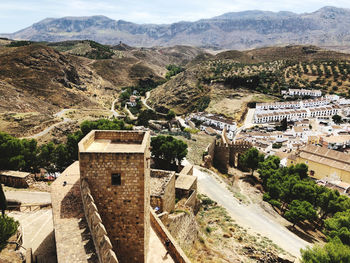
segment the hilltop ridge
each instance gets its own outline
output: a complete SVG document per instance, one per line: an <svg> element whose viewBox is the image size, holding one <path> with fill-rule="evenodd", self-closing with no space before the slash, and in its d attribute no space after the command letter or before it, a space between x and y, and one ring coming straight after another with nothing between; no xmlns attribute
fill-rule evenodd
<svg viewBox="0 0 350 263"><path fill-rule="evenodd" d="M350 25L350 10L348 9L326 6L314 12L298 14L284 11L278 12L252 10L254 11L231 12L211 18L203 19L193 22L182 21L170 24L137 24L122 20L114 20L104 16L78 17L48 18L12 34L2 34L2 36L14 39L40 41L57 41L90 39L105 44L117 45L120 41L128 45L140 47L186 45L216 49L232 49L243 50L267 46L295 44L309 44L341 50L349 51L348 46L350 42L348 35L348 29Z"/></svg>

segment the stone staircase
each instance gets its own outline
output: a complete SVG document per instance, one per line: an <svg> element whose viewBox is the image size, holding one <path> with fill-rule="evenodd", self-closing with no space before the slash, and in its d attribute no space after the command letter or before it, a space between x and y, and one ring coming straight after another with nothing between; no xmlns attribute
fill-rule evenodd
<svg viewBox="0 0 350 263"><path fill-rule="evenodd" d="M32 248L34 262L43 263L50 262L54 263L57 262L56 257L56 250L54 234L53 230L52 211L51 209L38 209L40 210L28 211L11 211L8 215L19 221L22 228L23 238L22 251L25 255L25 249Z"/></svg>

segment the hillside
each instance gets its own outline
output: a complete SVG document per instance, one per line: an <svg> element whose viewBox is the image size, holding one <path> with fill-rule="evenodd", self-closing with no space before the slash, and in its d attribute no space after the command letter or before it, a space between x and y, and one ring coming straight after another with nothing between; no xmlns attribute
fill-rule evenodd
<svg viewBox="0 0 350 263"><path fill-rule="evenodd" d="M63 107L96 105L97 103L87 91L87 79L92 81L92 77L88 77L89 72L79 65L79 61L59 53L48 47L41 45L30 45L30 46L7 48L0 48L0 94L0 111L17 111L26 112L30 111L47 112L54 112Z"/></svg>
<svg viewBox="0 0 350 263"><path fill-rule="evenodd" d="M244 51L228 51L220 53L215 56L190 67L185 71L174 77L169 81L151 92L150 102L157 109L165 111L170 108L181 114L197 110L202 110L207 105L210 112L223 112L227 115L234 117L239 121L240 116L236 112L240 110L241 106L235 107L229 104L253 101L263 101L273 99L262 95L275 96L275 100L279 98L281 89L294 88L311 88L320 89L325 93L335 93L345 96L350 96L350 55L321 49L314 46L287 46L285 47L273 47ZM225 100L224 105L221 100Z"/></svg>
<svg viewBox="0 0 350 263"><path fill-rule="evenodd" d="M127 47L123 44L119 44L122 48L106 46L92 41L73 41L54 43L35 43L24 41L12 41L1 38L0 45L0 118L1 130L9 132L14 135L22 136L34 133L61 120L52 115L66 108L77 109L81 119L99 115L100 110L109 110L112 101L119 96L121 89L127 86L150 85L154 87L163 80L166 73L166 65L173 63L175 64L184 65L198 55L203 53L201 49L191 47L179 46L168 48L160 48L144 49ZM103 58L107 53L109 58ZM87 109L96 109L91 112Z"/></svg>
<svg viewBox="0 0 350 263"><path fill-rule="evenodd" d="M295 44L309 44L326 47L330 49L349 51L348 47L350 42L348 31L350 24L350 10L328 6L311 13L296 14L291 12L248 11L228 13L208 19L203 19L193 22L179 22L171 24L137 24L121 20L116 21L104 16L78 17L48 18L12 34L2 34L2 36L14 39L57 42L57 41L90 39L100 43L115 45L121 41L130 46L144 46L142 47L185 45L218 49L232 49L243 50L267 46Z"/></svg>

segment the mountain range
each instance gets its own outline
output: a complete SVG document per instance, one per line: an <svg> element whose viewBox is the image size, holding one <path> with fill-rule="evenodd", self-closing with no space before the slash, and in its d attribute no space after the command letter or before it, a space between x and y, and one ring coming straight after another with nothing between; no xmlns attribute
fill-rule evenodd
<svg viewBox="0 0 350 263"><path fill-rule="evenodd" d="M350 45L350 9L346 9L334 7L324 7L314 12L299 14L288 12L253 11L235 12L228 13L208 19L204 19L193 22L184 21L171 24L137 24L121 20L114 20L104 16L78 17L48 18L12 34L1 34L1 37L19 40L46 41L50 42L57 41L90 39L105 44L113 45L122 42L132 46L146 47L159 46L187 45L207 48L222 49L235 49L242 50L265 46L297 44L310 44L325 47L337 47L341 49Z"/></svg>

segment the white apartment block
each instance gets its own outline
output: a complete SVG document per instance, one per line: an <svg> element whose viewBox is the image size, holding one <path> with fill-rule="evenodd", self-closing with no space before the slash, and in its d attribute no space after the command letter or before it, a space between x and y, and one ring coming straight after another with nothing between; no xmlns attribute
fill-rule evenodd
<svg viewBox="0 0 350 263"><path fill-rule="evenodd" d="M254 117L254 123L260 123L279 122L283 120L283 119L287 119L287 121L298 121L307 118L318 118L329 117L339 113L340 108L337 106L325 106L327 107L322 107L308 108L292 110L287 110L265 111L261 111L256 113Z"/></svg>
<svg viewBox="0 0 350 263"><path fill-rule="evenodd" d="M330 99L325 98L321 97L321 98L312 99L308 100L292 101L282 102L262 103L257 103L256 105L256 109L257 111L266 110L272 110L293 109L298 109L312 107L318 107L327 105L330 103Z"/></svg>
<svg viewBox="0 0 350 263"><path fill-rule="evenodd" d="M316 97L320 97L322 96L322 92L320 90L312 89L311 90L305 89L290 89L287 91L281 91L282 96L283 95L294 96L307 96Z"/></svg>

